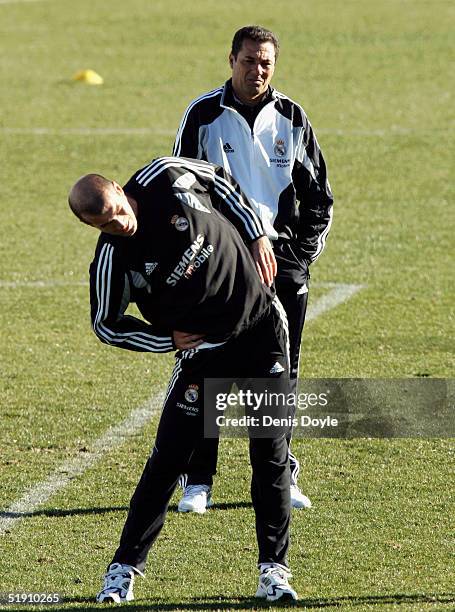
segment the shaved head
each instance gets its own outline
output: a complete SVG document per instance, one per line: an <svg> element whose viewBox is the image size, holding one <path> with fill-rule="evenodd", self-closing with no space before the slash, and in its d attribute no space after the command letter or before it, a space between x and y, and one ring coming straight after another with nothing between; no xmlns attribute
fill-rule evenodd
<svg viewBox="0 0 455 612"><path fill-rule="evenodd" d="M70 191L68 199L69 205L74 214L83 221L85 215L101 215L105 207L107 198L114 188L113 182L98 174L87 174L80 178L73 186Z"/></svg>
<svg viewBox="0 0 455 612"><path fill-rule="evenodd" d="M137 217L138 205L134 198L128 196L117 182L109 180L98 174L87 174L79 179L70 190L68 200L70 208L79 220L86 224L96 228L105 233L123 236L131 236L137 231Z"/></svg>

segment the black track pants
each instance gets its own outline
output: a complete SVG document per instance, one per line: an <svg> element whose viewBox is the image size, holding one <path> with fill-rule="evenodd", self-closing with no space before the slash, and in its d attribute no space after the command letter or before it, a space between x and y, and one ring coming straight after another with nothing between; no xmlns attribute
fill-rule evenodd
<svg viewBox="0 0 455 612"><path fill-rule="evenodd" d="M188 465L195 448L203 438L203 378L268 378L270 371L277 362L283 366L283 372L275 376L288 378L287 324L280 305L274 305L254 327L219 348L207 350L177 352L176 364L170 383L158 429L155 444L130 503L129 513L121 537L121 541L112 561L130 564L143 571L148 552L163 526L168 505L180 475L188 470ZM258 563L278 563L286 566L289 540L290 500L290 476L287 441L285 435L270 439L262 438L250 439L250 453L252 468L252 499L256 517L256 529L259 552Z"/></svg>

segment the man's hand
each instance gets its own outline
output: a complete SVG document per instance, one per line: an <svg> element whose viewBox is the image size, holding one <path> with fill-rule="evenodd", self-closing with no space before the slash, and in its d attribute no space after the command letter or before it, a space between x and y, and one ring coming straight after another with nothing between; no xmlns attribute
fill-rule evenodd
<svg viewBox="0 0 455 612"><path fill-rule="evenodd" d="M177 348L181 350L196 348L198 346L202 343L204 339L203 335L196 334L173 330L173 337L174 343Z"/></svg>
<svg viewBox="0 0 455 612"><path fill-rule="evenodd" d="M257 271L262 282L266 284L270 287L277 272L277 265L272 246L268 237L263 236L251 243L250 247L250 251L253 257Z"/></svg>

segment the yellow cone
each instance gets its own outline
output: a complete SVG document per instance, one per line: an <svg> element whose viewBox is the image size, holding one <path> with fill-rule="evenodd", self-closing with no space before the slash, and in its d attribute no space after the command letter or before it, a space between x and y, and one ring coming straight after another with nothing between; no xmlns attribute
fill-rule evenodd
<svg viewBox="0 0 455 612"><path fill-rule="evenodd" d="M104 80L99 74L94 71L90 69L86 69L78 71L73 77L73 80L80 81L92 85L99 85L103 84Z"/></svg>

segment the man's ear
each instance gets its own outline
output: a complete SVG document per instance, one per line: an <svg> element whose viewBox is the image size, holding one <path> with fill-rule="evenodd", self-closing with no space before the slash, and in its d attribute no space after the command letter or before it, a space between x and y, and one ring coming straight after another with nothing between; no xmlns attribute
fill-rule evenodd
<svg viewBox="0 0 455 612"><path fill-rule="evenodd" d="M122 194L124 193L123 188L114 180L112 180L112 184L114 188L117 193Z"/></svg>
<svg viewBox="0 0 455 612"><path fill-rule="evenodd" d="M234 58L233 54L231 53L230 52L229 59L229 63L231 68L233 68Z"/></svg>

